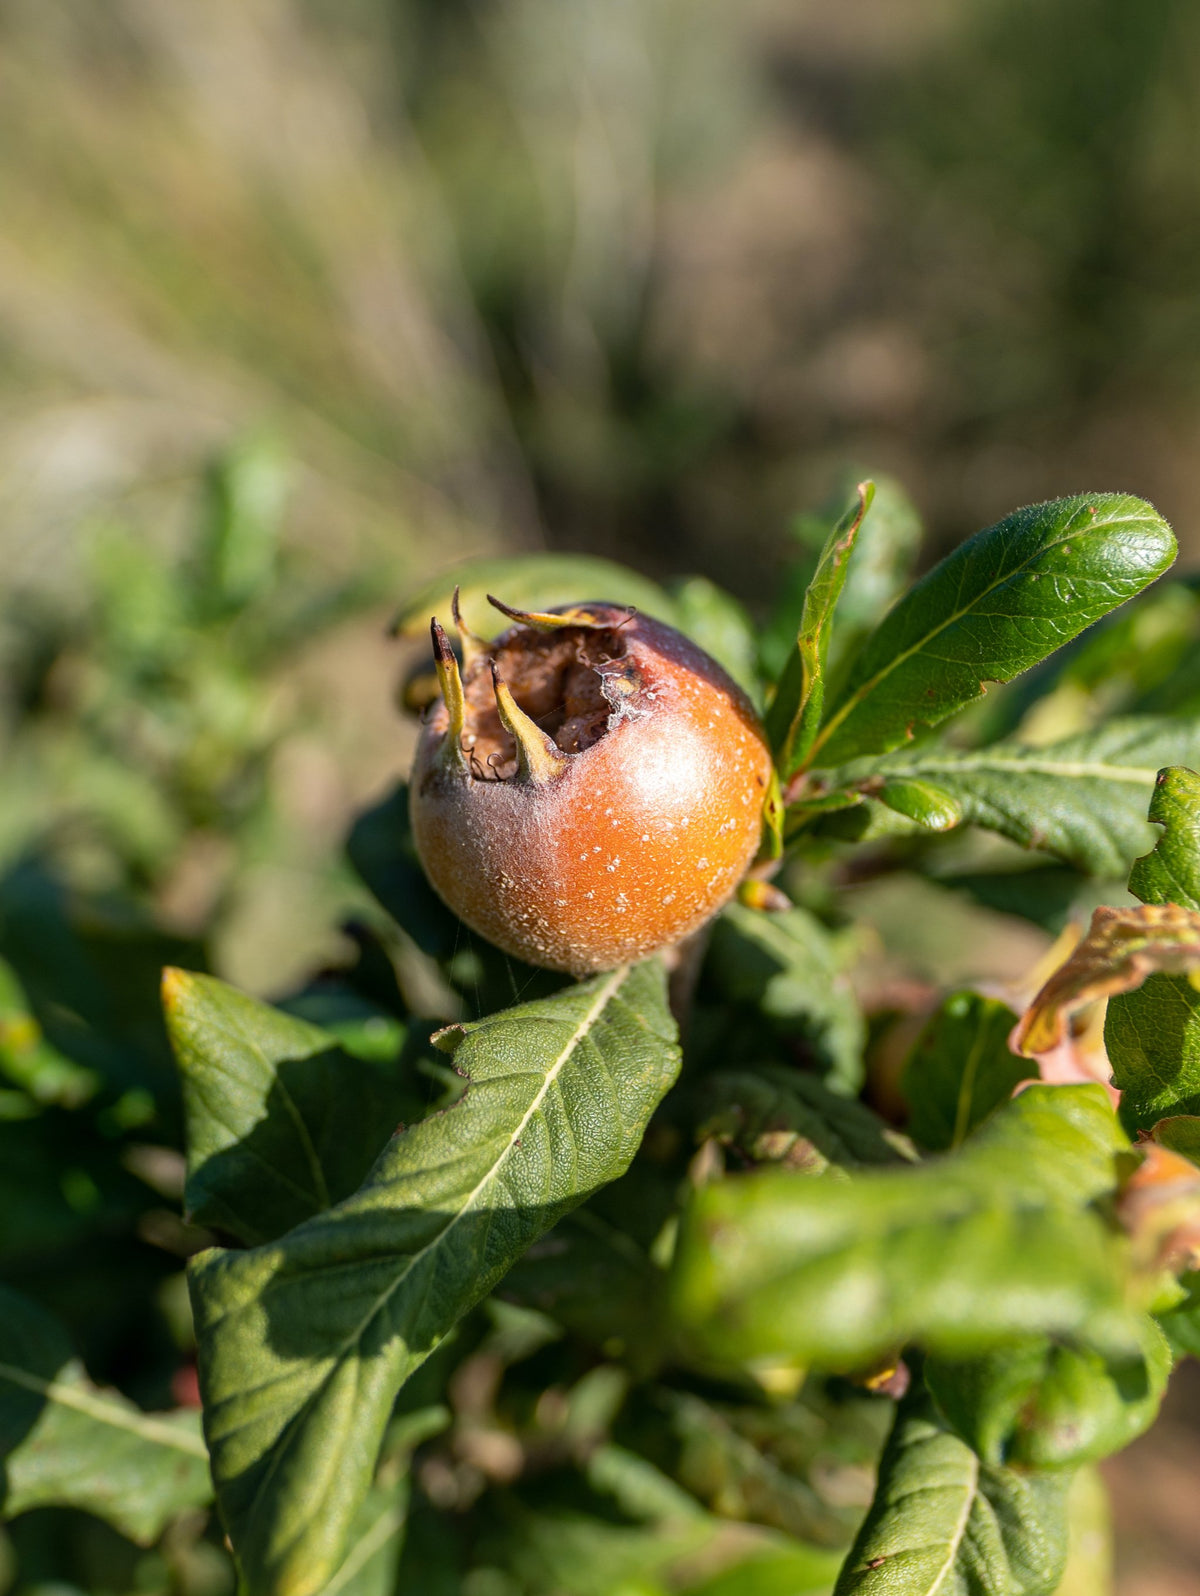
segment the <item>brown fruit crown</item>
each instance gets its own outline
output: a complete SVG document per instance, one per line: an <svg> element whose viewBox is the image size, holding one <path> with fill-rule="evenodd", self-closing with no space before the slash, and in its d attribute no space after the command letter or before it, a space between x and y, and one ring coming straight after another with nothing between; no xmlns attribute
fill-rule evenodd
<svg viewBox="0 0 1200 1596"><path fill-rule="evenodd" d="M462 644L462 670L436 617L430 625L442 700L426 717L413 774L410 804L418 852L434 887L459 917L494 943L528 961L581 974L646 956L692 932L732 894L755 852L771 761L761 726L747 699L714 661L675 629L626 609L597 601L542 613L516 611L492 599L516 624L488 645L463 628L455 595L454 611Z"/></svg>

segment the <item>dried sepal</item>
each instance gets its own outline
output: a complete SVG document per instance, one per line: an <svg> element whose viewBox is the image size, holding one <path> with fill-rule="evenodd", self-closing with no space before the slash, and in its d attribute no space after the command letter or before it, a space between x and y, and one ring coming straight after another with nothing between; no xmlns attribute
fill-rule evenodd
<svg viewBox="0 0 1200 1596"><path fill-rule="evenodd" d="M493 661L491 666L497 709L501 723L515 741L519 779L540 783L548 782L562 773L569 761L568 756L560 752L555 744L519 706Z"/></svg>
<svg viewBox="0 0 1200 1596"><path fill-rule="evenodd" d="M460 586L456 585L453 591L451 607L454 624L459 637L465 668L469 671L475 660L482 657L488 650L488 642L471 630L464 621L461 610Z"/></svg>
<svg viewBox="0 0 1200 1596"><path fill-rule="evenodd" d="M467 769L467 763L462 744L465 722L465 702L462 679L457 661L446 635L437 618L433 617L430 622L434 661L441 693L447 712L447 726L441 752L441 758L457 768Z"/></svg>
<svg viewBox="0 0 1200 1596"><path fill-rule="evenodd" d="M574 606L554 612L523 611L510 606L493 595L487 594L487 602L508 618L519 624L545 631L553 631L568 628L602 629L611 626L611 619L595 613L593 607L586 605ZM630 615L636 612L629 610Z"/></svg>

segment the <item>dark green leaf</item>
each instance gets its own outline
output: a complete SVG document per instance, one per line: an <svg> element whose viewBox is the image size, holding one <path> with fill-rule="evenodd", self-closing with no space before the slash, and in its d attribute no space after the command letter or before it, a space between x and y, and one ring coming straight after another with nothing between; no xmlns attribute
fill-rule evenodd
<svg viewBox="0 0 1200 1596"><path fill-rule="evenodd" d="M824 1498L814 1482L833 1461L828 1441L822 1455L812 1456L802 1437L788 1434L786 1420L779 1412L716 1405L689 1393L665 1393L668 1424L681 1449L674 1471L683 1484L713 1510L727 1517L760 1524L822 1547L846 1546L861 1517L862 1507L843 1501L837 1506ZM861 1461L873 1464L874 1454Z"/></svg>
<svg viewBox="0 0 1200 1596"><path fill-rule="evenodd" d="M1071 867L1054 864L1035 864L1029 868L940 874L935 878L941 886L965 893L983 907L1024 918L1055 934L1062 930L1076 905L1088 890L1088 879ZM1089 898L1088 909L1094 905Z"/></svg>
<svg viewBox="0 0 1200 1596"><path fill-rule="evenodd" d="M767 1019L778 1034L802 1036L831 1078L852 1091L861 1083L865 1022L842 967L836 940L811 913L799 908L769 914L734 903L715 921L705 975L722 1002L741 1007Z"/></svg>
<svg viewBox="0 0 1200 1596"><path fill-rule="evenodd" d="M970 1448L941 1423L926 1394L918 1386L901 1405L881 1463L875 1500L836 1586L835 1596L1018 1596L1051 1596L1063 1571L1067 1554L1066 1494L1068 1479L1064 1473L1024 1474L982 1463Z"/></svg>
<svg viewBox="0 0 1200 1596"><path fill-rule="evenodd" d="M1097 1351L1057 1344L1044 1337L1025 1338L976 1360L953 1360L931 1357L925 1363L925 1379L943 1415L985 1462L1043 1468L1074 1467L1121 1449L1146 1430L1156 1417L1172 1366L1171 1350L1153 1319L1140 1320L1141 1352L1125 1358L1106 1358Z"/></svg>
<svg viewBox="0 0 1200 1596"><path fill-rule="evenodd" d="M582 1471L559 1469L536 1490L509 1493L496 1505L488 1532L481 1536L477 1554L482 1564L475 1576L481 1589L488 1574L490 1588L533 1596L616 1596L621 1592L660 1591L662 1575L678 1560L699 1554L714 1538L719 1526L691 1497L647 1460L611 1443L595 1447Z"/></svg>
<svg viewBox="0 0 1200 1596"><path fill-rule="evenodd" d="M251 1245L271 1240L354 1192L411 1100L393 1060L378 1063L344 1052L326 1031L250 997L212 977L169 969L164 978L164 1004L183 1084L188 1153L187 1207L193 1219Z"/></svg>
<svg viewBox="0 0 1200 1596"><path fill-rule="evenodd" d="M0 954L11 963L48 1044L96 1073L113 1089L150 1092L167 1124L173 1115L178 1083L162 1017L159 989L164 964L203 968L203 949L195 942L162 934L146 914L122 900L90 898L71 890L46 861L29 856L0 878Z"/></svg>
<svg viewBox="0 0 1200 1596"><path fill-rule="evenodd" d="M836 606L846 578L851 551L874 495L874 483L866 482L858 485L856 502L832 528L807 591L794 649L787 661L767 713L766 725L778 769L785 778L802 760L817 732L824 699L824 671Z"/></svg>
<svg viewBox="0 0 1200 1596"><path fill-rule="evenodd" d="M1200 721L1140 718L1111 721L1102 727L1041 748L1006 742L979 750L959 751L934 744L876 760L860 760L822 778L831 791L861 784L871 792L882 782L923 781L936 786L962 807L962 819L1001 833L1022 845L1051 853L1091 875L1123 879L1135 857L1147 847L1153 835L1145 819L1157 772L1165 763L1200 760Z"/></svg>
<svg viewBox="0 0 1200 1596"><path fill-rule="evenodd" d="M910 1107L909 1132L921 1146L935 1152L956 1148L998 1106L1009 1099L1016 1084L1030 1078L1032 1065L1010 1052L1007 1039L1018 1017L1007 1005L974 992L962 991L950 995L928 1022L905 1065L900 1087Z"/></svg>
<svg viewBox="0 0 1200 1596"><path fill-rule="evenodd" d="M48 1043L38 1022L33 1014L12 968L0 960L0 1072L10 1082L24 1090L36 1104L56 1103L68 1108L79 1106L94 1095L100 1083L97 1074L78 1065Z"/></svg>
<svg viewBox="0 0 1200 1596"><path fill-rule="evenodd" d="M1110 999L1105 1024L1105 1043L1113 1068L1113 1082L1122 1090L1121 1118L1131 1131L1150 1127L1163 1117L1200 1113L1200 993L1182 976L1152 975L1139 989ZM1130 890L1146 904L1176 903L1185 908L1200 908L1200 779L1189 769L1163 769L1150 802L1149 818L1165 829L1150 855L1137 860L1130 874Z"/></svg>
<svg viewBox="0 0 1200 1596"><path fill-rule="evenodd" d="M501 1296L539 1311L592 1345L618 1357L641 1374L651 1372L661 1360L664 1352L661 1333L665 1312L665 1275L632 1236L587 1205L573 1212L526 1252L504 1279Z"/></svg>
<svg viewBox="0 0 1200 1596"><path fill-rule="evenodd" d="M151 1544L177 1512L204 1505L213 1495L197 1412L143 1413L119 1393L97 1388L87 1377L58 1322L35 1303L0 1286L0 1478L3 1482L2 1510L6 1520L35 1507L55 1505L79 1508L103 1518L138 1544Z"/></svg>
<svg viewBox="0 0 1200 1596"><path fill-rule="evenodd" d="M661 966L653 963L613 972L444 1036L468 1088L453 1107L393 1138L358 1194L300 1226L278 1243L241 1253L210 1251L193 1260L191 1277L208 1432L221 1511L254 1596L306 1596L321 1589L340 1559L344 1539L366 1491L392 1398L463 1313L485 1295L529 1244L583 1198L624 1171L679 1064Z"/></svg>
<svg viewBox="0 0 1200 1596"><path fill-rule="evenodd" d="M697 1091L700 1118L697 1136L716 1138L753 1162L780 1162L815 1173L830 1165L847 1168L894 1163L904 1158L904 1141L873 1112L857 1100L833 1093L816 1076L780 1066L763 1065L749 1071L721 1072L702 1078Z"/></svg>
<svg viewBox="0 0 1200 1596"><path fill-rule="evenodd" d="M454 952L460 924L430 886L416 855L409 818L408 784L399 782L383 801L357 816L346 843L348 860L382 906L423 951L434 958L447 958Z"/></svg>
<svg viewBox="0 0 1200 1596"><path fill-rule="evenodd" d="M1124 1253L1101 1219L1082 1205L1115 1187L1115 1154L1126 1145L1103 1088L1033 1086L995 1113L956 1154L900 1172L858 1172L843 1182L816 1181L778 1169L716 1181L697 1192L682 1227L673 1280L675 1310L685 1331L702 1352L727 1364L783 1356L831 1369L854 1371L911 1339L951 1354L972 1354L1026 1332L1074 1333L1114 1351L1128 1347L1130 1332L1124 1309Z"/></svg>
<svg viewBox="0 0 1200 1596"><path fill-rule="evenodd" d="M278 1004L279 1009L326 1032L345 1052L362 1061L381 1066L393 1065L403 1052L409 1032L408 1025L391 1010L384 1009L366 999L340 980L322 980Z"/></svg>
<svg viewBox="0 0 1200 1596"><path fill-rule="evenodd" d="M933 726L982 695L986 681L1010 681L1163 574L1175 556L1175 540L1168 526L1148 503L1121 495L1102 494L1061 500L1021 510L964 543L929 573L890 611L858 656L843 692L810 751L824 765L894 748L923 725Z"/></svg>

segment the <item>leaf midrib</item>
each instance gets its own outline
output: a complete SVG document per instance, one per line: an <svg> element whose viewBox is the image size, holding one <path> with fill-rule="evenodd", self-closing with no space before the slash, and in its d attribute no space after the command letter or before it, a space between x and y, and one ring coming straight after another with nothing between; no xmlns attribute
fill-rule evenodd
<svg viewBox="0 0 1200 1596"><path fill-rule="evenodd" d="M889 776L916 777L933 774L952 776L963 772L1031 774L1069 779L1095 779L1142 785L1157 772L1160 763L1144 766L1113 765L1102 761L1067 761L1018 756L989 756L985 753L978 755L948 756L919 759L907 765L888 762L884 768Z"/></svg>
<svg viewBox="0 0 1200 1596"><path fill-rule="evenodd" d="M927 631L908 649L895 656L847 699L846 703L834 714L815 739L809 752L809 760L829 739L833 733L888 675L920 651L945 630L969 613L994 592L1021 574L1030 566L1073 537L1086 536L1099 529L1114 526L1119 520L1136 519L1132 517L1114 516L1104 520L1094 519L1083 535L1067 527L1059 537L1042 545L1026 560L985 587L961 608L951 613L943 622ZM1146 519L1147 526L1154 524Z"/></svg>
<svg viewBox="0 0 1200 1596"><path fill-rule="evenodd" d="M934 1583L930 1587L928 1596L936 1596L943 1588L948 1577L953 1570L973 1508L978 1488L980 1466L978 1457L968 1449L969 1478L965 1488L963 1508L949 1543L948 1556Z"/></svg>
<svg viewBox="0 0 1200 1596"><path fill-rule="evenodd" d="M230 1029L236 1028L237 1041L259 1059L265 1075L279 1090L284 1107L292 1123L313 1180L313 1193L319 1210L327 1210L332 1204L323 1168L305 1121L291 1093L284 1082L277 1066L285 1060L272 1061L253 1034L235 1020L230 1023Z"/></svg>
<svg viewBox="0 0 1200 1596"><path fill-rule="evenodd" d="M46 1400L74 1410L116 1429L124 1430L150 1442L171 1447L207 1462L208 1452L203 1440L139 1412L128 1410L84 1388L53 1380L47 1380L6 1362L0 1362L0 1378L42 1397Z"/></svg>

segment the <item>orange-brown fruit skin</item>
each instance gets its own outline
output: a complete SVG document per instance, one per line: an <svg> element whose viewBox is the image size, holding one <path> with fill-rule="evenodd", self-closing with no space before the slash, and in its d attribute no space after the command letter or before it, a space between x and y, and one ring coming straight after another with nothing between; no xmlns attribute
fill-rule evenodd
<svg viewBox="0 0 1200 1596"><path fill-rule="evenodd" d="M672 627L614 606L588 604L588 613L620 628L628 659L636 668L641 684L594 745L568 757L563 772L542 783L477 779L440 757L448 728L445 705L436 706L423 728L411 781L411 816L417 851L433 886L455 914L489 941L526 962L581 975L642 959L694 932L730 898L757 851L771 759L762 726L747 698L714 660Z"/></svg>

